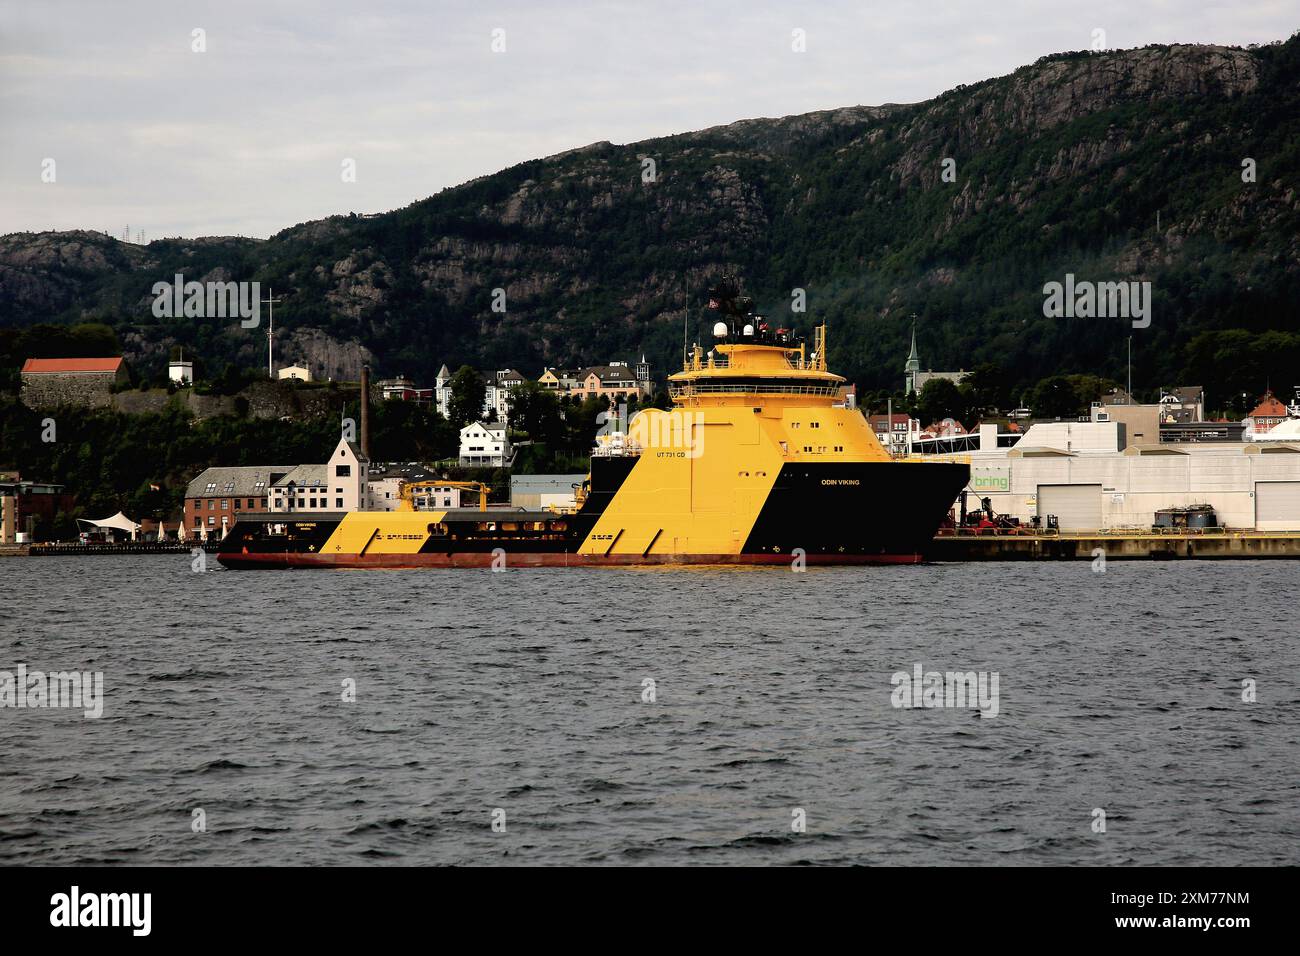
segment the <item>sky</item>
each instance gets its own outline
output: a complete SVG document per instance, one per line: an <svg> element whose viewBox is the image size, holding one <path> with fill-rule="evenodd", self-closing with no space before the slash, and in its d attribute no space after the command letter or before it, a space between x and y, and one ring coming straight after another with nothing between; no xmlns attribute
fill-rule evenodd
<svg viewBox="0 0 1300 956"><path fill-rule="evenodd" d="M334 214L384 212L519 162L604 140L624 144L760 116L779 116L844 106L921 101L953 87L1010 72L1048 53L1091 47L1099 29L1108 48L1182 42L1246 45L1284 39L1300 27L1300 0L1001 0L861 0L857 2L727 2L656 0L609 2L394 0L220 0L0 0L0 233L89 228L144 239L222 235L265 237L297 223Z"/></svg>

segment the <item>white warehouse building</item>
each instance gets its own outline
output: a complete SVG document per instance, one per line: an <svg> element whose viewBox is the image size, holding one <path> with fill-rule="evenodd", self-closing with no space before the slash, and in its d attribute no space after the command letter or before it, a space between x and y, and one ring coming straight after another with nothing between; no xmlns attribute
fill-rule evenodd
<svg viewBox="0 0 1300 956"><path fill-rule="evenodd" d="M993 511L1017 517L1024 523L1055 514L1063 532L1151 528L1158 510L1206 505L1213 507L1219 525L1239 530L1300 531L1300 442L1191 442L1127 445L1122 422L1064 422L1033 425L1013 448L996 448L996 426L981 426L980 449L970 453L971 471L969 509L979 508L979 498L989 498Z"/></svg>

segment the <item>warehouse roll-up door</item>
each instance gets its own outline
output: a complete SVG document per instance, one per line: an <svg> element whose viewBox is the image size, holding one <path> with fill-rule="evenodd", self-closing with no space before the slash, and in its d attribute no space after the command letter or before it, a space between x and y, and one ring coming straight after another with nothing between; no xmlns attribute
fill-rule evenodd
<svg viewBox="0 0 1300 956"><path fill-rule="evenodd" d="M1039 485L1037 495L1038 514L1042 519L1042 526L1046 528L1048 515L1057 515L1060 529L1064 531L1094 531L1101 527L1102 515L1101 484L1079 485Z"/></svg>
<svg viewBox="0 0 1300 956"><path fill-rule="evenodd" d="M1256 519L1257 530L1300 530L1300 481L1272 481L1255 483Z"/></svg>

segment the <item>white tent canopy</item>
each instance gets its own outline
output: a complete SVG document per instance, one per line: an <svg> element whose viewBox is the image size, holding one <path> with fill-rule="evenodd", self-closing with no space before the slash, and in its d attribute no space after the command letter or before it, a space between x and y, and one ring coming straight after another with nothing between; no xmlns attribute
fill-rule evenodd
<svg viewBox="0 0 1300 956"><path fill-rule="evenodd" d="M94 527L124 531L134 536L139 533L141 527L139 523L133 521L119 511L116 515L104 519L96 520L80 518L77 521Z"/></svg>

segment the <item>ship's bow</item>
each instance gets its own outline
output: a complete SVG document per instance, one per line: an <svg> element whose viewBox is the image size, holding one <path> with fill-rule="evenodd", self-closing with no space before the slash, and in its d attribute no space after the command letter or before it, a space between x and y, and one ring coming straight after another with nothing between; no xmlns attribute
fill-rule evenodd
<svg viewBox="0 0 1300 956"><path fill-rule="evenodd" d="M970 477L968 463L936 461L874 462L788 464L783 468L759 514L744 547L744 553L758 555L789 554L798 547L814 562L843 561L921 562L939 526Z"/></svg>

